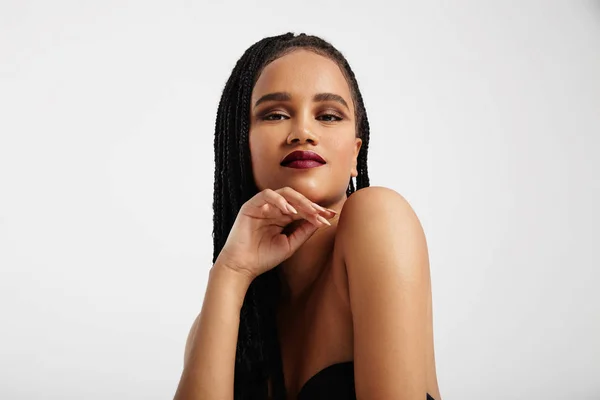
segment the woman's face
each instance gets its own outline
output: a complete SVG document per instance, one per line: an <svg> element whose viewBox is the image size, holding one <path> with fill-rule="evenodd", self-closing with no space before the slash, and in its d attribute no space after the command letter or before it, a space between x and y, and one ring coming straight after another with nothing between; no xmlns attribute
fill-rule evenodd
<svg viewBox="0 0 600 400"><path fill-rule="evenodd" d="M288 186L300 192L312 201L322 204L334 204L344 197L351 176L357 176L357 158L362 141L356 137L354 106L349 87L338 65L328 58L304 49L298 49L270 63L262 72L253 89L250 110L250 131L249 138L252 164L255 182L259 190L272 189ZM299 168L304 163L280 164L287 155L297 150L316 152L325 162L311 168Z"/></svg>

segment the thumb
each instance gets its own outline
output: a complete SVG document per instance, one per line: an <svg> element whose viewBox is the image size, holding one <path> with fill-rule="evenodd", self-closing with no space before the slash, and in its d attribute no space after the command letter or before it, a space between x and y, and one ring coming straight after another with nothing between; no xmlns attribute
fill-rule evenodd
<svg viewBox="0 0 600 400"><path fill-rule="evenodd" d="M313 224L308 220L304 220L288 237L289 246L292 254L305 242L315 233L318 227Z"/></svg>

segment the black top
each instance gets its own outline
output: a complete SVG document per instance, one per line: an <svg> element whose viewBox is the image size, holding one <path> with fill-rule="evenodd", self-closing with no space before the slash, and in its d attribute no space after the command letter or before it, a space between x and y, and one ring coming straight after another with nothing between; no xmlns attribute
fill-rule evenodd
<svg viewBox="0 0 600 400"><path fill-rule="evenodd" d="M356 400L354 380L354 365L352 361L348 361L331 365L320 371L309 379L300 390L297 400L318 400L325 399ZM426 400L435 400L427 392Z"/></svg>

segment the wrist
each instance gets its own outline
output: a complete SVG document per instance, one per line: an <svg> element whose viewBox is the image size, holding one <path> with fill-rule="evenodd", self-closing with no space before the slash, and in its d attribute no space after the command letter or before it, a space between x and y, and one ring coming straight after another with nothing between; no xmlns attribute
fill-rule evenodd
<svg viewBox="0 0 600 400"><path fill-rule="evenodd" d="M223 269L233 273L236 278L232 278L238 280L249 283L248 285L257 277L253 270L246 265L244 265L233 258L229 256L229 254L225 248L222 249L213 266L213 269L218 270Z"/></svg>
<svg viewBox="0 0 600 400"><path fill-rule="evenodd" d="M216 274L227 276L229 277L225 279L230 279L234 281L239 284L248 285L254 280L255 276L253 276L249 270L227 263L217 260L211 268L210 273L211 275Z"/></svg>
<svg viewBox="0 0 600 400"><path fill-rule="evenodd" d="M218 260L211 268L209 274L209 283L212 283L212 286L223 288L226 293L230 296L232 296L237 306L241 307L249 287L253 280L251 276L245 272L240 271L228 264L220 262Z"/></svg>

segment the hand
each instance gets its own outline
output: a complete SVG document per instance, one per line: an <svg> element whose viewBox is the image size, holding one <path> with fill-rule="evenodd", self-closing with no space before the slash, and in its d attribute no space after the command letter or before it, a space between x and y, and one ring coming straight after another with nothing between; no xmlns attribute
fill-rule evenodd
<svg viewBox="0 0 600 400"><path fill-rule="evenodd" d="M238 214L224 246L217 260L228 267L244 274L251 279L273 268L291 256L320 227L330 225L327 219L333 218L337 213L332 210L326 209L312 202L300 193L289 187L285 187L276 190L266 189L260 192L243 204ZM292 232L283 233L284 227L296 220L301 220Z"/></svg>

